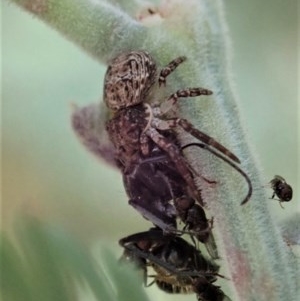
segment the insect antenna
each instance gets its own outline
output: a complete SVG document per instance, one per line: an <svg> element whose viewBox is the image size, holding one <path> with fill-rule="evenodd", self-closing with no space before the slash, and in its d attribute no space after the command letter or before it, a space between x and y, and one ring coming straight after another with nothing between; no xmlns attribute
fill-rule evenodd
<svg viewBox="0 0 300 301"><path fill-rule="evenodd" d="M185 150L184 149L192 146L196 146L207 150L209 151L217 157L221 159L232 167L239 173L243 176L246 181L248 185L248 192L246 196L242 202L241 201L241 205L243 205L249 201L251 197L252 193L253 190L251 181L247 174L240 168L235 164L232 162L227 158L214 150L207 145L202 143L190 143L186 145L184 145L181 149L181 150Z"/></svg>

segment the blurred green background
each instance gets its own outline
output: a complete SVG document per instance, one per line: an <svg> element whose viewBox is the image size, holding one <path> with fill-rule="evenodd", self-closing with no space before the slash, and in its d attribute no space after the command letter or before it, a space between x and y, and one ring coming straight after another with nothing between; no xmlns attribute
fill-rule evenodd
<svg viewBox="0 0 300 301"><path fill-rule="evenodd" d="M121 252L117 244L118 239L128 234L149 228L149 224L128 205L120 174L88 153L78 142L70 126L70 103L84 105L101 100L103 76L106 69L56 32L20 9L4 1L2 5L2 194L2 231L17 242L22 236L22 223L18 219L21 212L37 217L51 228L52 233L64 233L65 237L71 236L85 249L100 255L99 245L108 246L118 257ZM246 131L253 150L261 164L267 182L276 174L282 175L294 188L294 199L282 210L276 201L270 201L269 206L276 219L281 220L299 209L299 177L297 173L299 167L298 96L297 68L299 64L297 45L297 1L249 1L227 0L225 4L233 48L233 73L240 102L240 108ZM152 287L146 291L153 300L196 300L195 296L176 297L167 295ZM72 300L96 300L87 288L73 293Z"/></svg>

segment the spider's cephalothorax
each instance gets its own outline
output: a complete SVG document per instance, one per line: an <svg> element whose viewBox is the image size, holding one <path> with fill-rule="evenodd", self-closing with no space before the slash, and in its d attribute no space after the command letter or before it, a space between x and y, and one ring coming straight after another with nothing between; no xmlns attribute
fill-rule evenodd
<svg viewBox="0 0 300 301"><path fill-rule="evenodd" d="M123 258L136 264L145 273L144 278L145 283L147 286L147 279L151 277L153 281L150 285L154 283L162 290L169 293L196 293L198 300L207 301L221 301L230 300L222 291L219 287L213 284L217 279L219 267L213 261L209 260L202 255L199 250L180 237L166 236L159 228L154 228L147 231L134 234L124 238L119 241L120 245L124 248L124 254ZM148 270L150 266L155 274L150 276Z"/></svg>
<svg viewBox="0 0 300 301"><path fill-rule="evenodd" d="M275 175L273 179L270 182L271 188L273 189L273 193L271 198L274 199L275 196L277 196L281 207L282 207L281 203L284 202L289 202L292 198L293 194L293 190L291 186L286 182L284 178L278 175Z"/></svg>
<svg viewBox="0 0 300 301"><path fill-rule="evenodd" d="M159 105L151 105L155 100L155 95L150 97L151 89L156 81L161 85L166 83L166 77L184 61L186 57L179 57L172 61L157 74L156 64L152 57L145 51L134 51L117 56L111 63L106 73L104 85L104 100L107 106L113 111L113 115L106 125L109 136L115 148L116 161L123 174L126 190L131 199L131 204L156 225L160 226L161 220L165 225L168 220L174 228L174 210L169 206L169 202L176 197L186 196L196 201L203 207L203 202L200 191L196 186L194 179L193 168L189 165L184 156L175 131L175 127L179 127L204 143L205 149L217 155L236 169L240 171L233 162L240 163L239 159L231 152L211 137L193 127L188 121L175 116L169 117L167 115L179 98L213 94L210 90L201 88L190 88L179 90L171 95ZM172 177L180 178L179 184L184 186L179 194L173 192L174 188ZM242 204L248 201L252 192L251 182L246 175L242 174L249 183L249 191ZM153 168L149 172L139 166L147 162L152 162L146 166ZM162 165L162 161L168 162L163 164L169 171L160 170L159 166ZM137 193L133 191L139 182L143 182ZM161 189L159 182L153 184L155 177L161 181ZM141 175L145 176L143 180L138 180Z"/></svg>

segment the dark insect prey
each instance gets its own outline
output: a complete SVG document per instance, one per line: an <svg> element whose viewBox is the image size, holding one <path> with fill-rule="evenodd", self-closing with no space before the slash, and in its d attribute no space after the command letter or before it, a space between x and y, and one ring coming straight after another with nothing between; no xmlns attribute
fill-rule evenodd
<svg viewBox="0 0 300 301"><path fill-rule="evenodd" d="M180 237L170 236L166 236L159 228L153 228L148 231L137 233L124 238L119 241L120 245L125 249L122 258L127 261L135 263L138 268L144 272L144 282L146 286L152 285L154 283L162 290L168 293L196 293L198 301L230 301L229 297L224 294L220 287L213 284L217 279L217 276L222 276L218 274L219 266L207 259L193 246ZM150 267L153 269L154 275L149 274ZM152 278L152 282L148 284L148 278Z"/></svg>
<svg viewBox="0 0 300 301"><path fill-rule="evenodd" d="M205 212L202 207L195 203L195 200L189 196L187 184L168 156L157 147L152 152L150 157L135 165L131 173L124 177L125 188L130 198L129 202L134 208L160 228L166 233L181 233L177 228L176 217L179 217L184 224L183 232L188 231L191 235L191 239L195 238L202 243L204 243L210 256L215 259L219 258L214 238L211 230L212 225L207 218ZM169 202L173 199L173 203Z"/></svg>
<svg viewBox="0 0 300 301"><path fill-rule="evenodd" d="M280 203L285 202L289 202L292 198L293 194L293 190L291 186L288 184L287 183L284 178L278 175L275 175L273 179L270 182L271 188L273 189L273 193L271 198L274 199L275 195L276 197L277 195L280 206L283 208L282 204Z"/></svg>

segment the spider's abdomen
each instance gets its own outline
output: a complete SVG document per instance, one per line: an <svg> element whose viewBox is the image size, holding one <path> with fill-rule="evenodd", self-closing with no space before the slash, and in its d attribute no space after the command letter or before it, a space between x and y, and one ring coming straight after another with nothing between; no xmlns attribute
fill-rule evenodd
<svg viewBox="0 0 300 301"><path fill-rule="evenodd" d="M104 81L104 101L109 108L113 110L118 110L138 104L144 101L156 79L156 65L152 57L146 51L132 51L132 52L120 54L112 61L107 70Z"/></svg>

